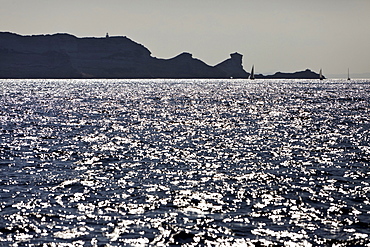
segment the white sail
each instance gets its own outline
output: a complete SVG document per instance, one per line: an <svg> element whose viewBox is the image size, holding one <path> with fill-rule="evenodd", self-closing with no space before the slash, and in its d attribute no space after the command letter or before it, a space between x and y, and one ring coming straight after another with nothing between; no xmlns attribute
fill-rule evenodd
<svg viewBox="0 0 370 247"><path fill-rule="evenodd" d="M254 66L253 64L251 71L249 79L254 80L255 79L254 74Z"/></svg>

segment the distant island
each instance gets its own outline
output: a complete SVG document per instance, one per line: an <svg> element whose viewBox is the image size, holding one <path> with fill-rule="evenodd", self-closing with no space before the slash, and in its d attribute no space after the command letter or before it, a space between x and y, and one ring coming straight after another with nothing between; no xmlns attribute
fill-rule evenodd
<svg viewBox="0 0 370 247"><path fill-rule="evenodd" d="M230 58L214 66L208 65L199 59L193 58L192 54L184 52L170 59L162 59L151 56L151 52L142 45L122 36L99 38L90 37L86 38L79 38L69 34L38 35L24 36L8 32L0 32L0 78L6 79L21 78L64 78L115 78L119 79L128 78L236 78L249 78L250 74L243 69L242 62L242 55L237 52L230 54ZM292 73L284 73L278 72L273 75L255 75L255 78L290 79L319 79L319 74L307 69L308 70Z"/></svg>

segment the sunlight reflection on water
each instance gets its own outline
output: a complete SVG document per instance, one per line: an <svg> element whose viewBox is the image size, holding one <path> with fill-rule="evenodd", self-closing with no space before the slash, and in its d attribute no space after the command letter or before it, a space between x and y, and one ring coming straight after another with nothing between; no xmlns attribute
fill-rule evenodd
<svg viewBox="0 0 370 247"><path fill-rule="evenodd" d="M365 80L342 81L329 79L323 83L313 80L256 80L252 82L244 80L0 80L1 104L0 125L1 129L0 160L0 242L5 245L35 246L42 243L96 246L104 245L151 246L178 244L189 246L205 245L264 246L274 245L301 246L334 245L338 246L359 245L370 246L368 239L370 234L369 102L370 84Z"/></svg>

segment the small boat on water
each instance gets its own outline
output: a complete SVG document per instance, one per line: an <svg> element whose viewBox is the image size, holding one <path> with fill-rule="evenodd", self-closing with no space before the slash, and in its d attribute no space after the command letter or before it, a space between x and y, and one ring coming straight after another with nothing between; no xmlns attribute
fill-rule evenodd
<svg viewBox="0 0 370 247"><path fill-rule="evenodd" d="M349 67L348 69L348 73L347 80L351 80L349 74Z"/></svg>
<svg viewBox="0 0 370 247"><path fill-rule="evenodd" d="M254 80L255 79L254 74L254 66L253 64L251 71L249 78L249 79Z"/></svg>
<svg viewBox="0 0 370 247"><path fill-rule="evenodd" d="M322 71L322 69L320 69L319 78L321 80L323 80Z"/></svg>

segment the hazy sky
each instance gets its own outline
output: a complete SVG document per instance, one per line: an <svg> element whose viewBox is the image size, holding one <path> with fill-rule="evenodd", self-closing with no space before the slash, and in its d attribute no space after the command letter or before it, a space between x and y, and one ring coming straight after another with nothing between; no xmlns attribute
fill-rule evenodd
<svg viewBox="0 0 370 247"><path fill-rule="evenodd" d="M318 72L321 67L325 75L336 74L345 74L349 66L351 73L370 73L370 0L180 0L34 0L0 0L0 31L9 31L25 35L36 34L70 33L79 37L103 37L107 32L111 35L126 36L148 48L154 57L165 58L173 57L184 51L192 53L194 58L198 58L210 65L214 65L228 58L230 54L236 51L244 55L243 60L244 68L249 71L253 63L258 73L270 73L278 71L291 72L308 68Z"/></svg>

